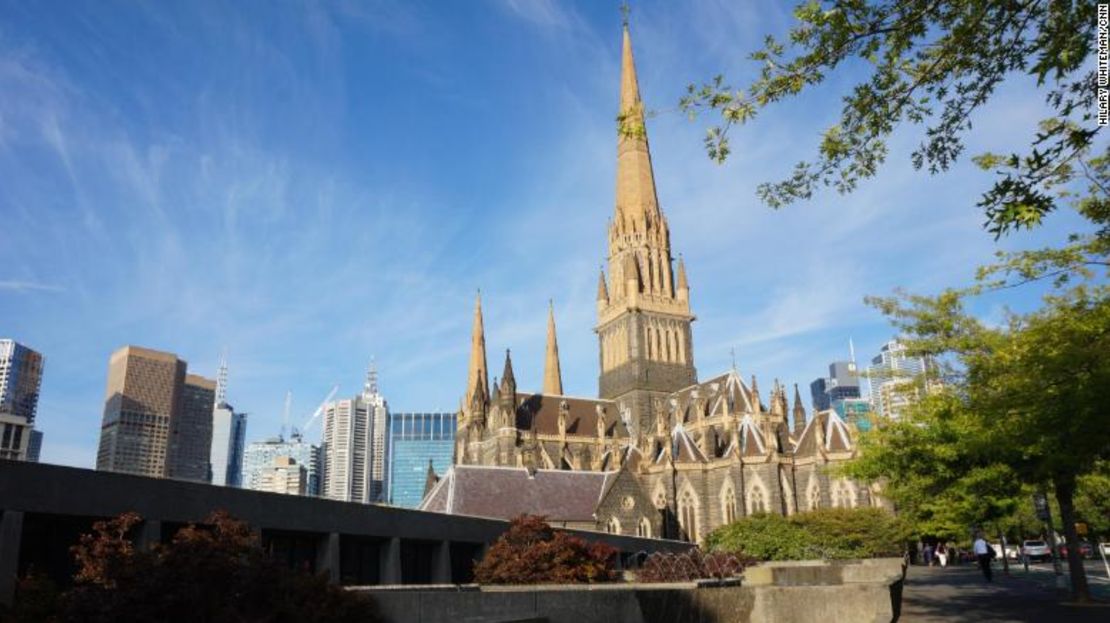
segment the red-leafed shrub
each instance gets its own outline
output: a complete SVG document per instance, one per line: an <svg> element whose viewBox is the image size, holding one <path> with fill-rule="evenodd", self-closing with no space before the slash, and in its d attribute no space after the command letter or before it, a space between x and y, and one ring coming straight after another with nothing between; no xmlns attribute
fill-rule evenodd
<svg viewBox="0 0 1110 623"><path fill-rule="evenodd" d="M522 515L512 521L509 528L489 549L485 556L474 568L476 582L484 584L590 583L616 580L618 576L613 567L617 550L603 543L587 544L585 540L554 529L540 516Z"/></svg>
<svg viewBox="0 0 1110 623"><path fill-rule="evenodd" d="M133 546L130 538L141 517L129 512L115 519L94 524L93 533L84 535L72 549L79 567L73 587L59 594L31 576L21 583L12 611L0 614L0 620L25 621L77 621L95 623L230 621L294 621L317 622L345 621L364 623L379 620L372 601L329 584L325 576L294 571L276 563L264 552L249 525L219 511L207 518L204 525L190 525L178 531L170 543L143 550Z"/></svg>
<svg viewBox="0 0 1110 623"><path fill-rule="evenodd" d="M649 555L636 574L638 582L685 582L706 579L724 579L741 576L745 568L756 563L754 558L737 553L721 552L704 553L699 549L695 548L686 553L657 552Z"/></svg>

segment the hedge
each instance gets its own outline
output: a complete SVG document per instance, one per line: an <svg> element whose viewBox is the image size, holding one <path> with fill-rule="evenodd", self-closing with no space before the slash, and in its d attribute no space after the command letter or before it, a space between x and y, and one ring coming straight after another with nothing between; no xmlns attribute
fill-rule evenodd
<svg viewBox="0 0 1110 623"><path fill-rule="evenodd" d="M900 556L910 533L904 523L890 512L876 508L830 508L795 514L788 517L762 514L751 516L719 528L707 536L706 547L712 551L741 552L760 560L845 559Z"/></svg>

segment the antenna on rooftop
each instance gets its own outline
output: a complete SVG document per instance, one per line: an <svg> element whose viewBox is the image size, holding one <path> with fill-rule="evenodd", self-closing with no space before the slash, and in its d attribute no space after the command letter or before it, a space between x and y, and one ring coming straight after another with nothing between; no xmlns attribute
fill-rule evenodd
<svg viewBox="0 0 1110 623"><path fill-rule="evenodd" d="M215 396L215 404L219 405L226 402L228 376L227 353L227 347L225 346L222 351L220 357L218 370L217 374Z"/></svg>

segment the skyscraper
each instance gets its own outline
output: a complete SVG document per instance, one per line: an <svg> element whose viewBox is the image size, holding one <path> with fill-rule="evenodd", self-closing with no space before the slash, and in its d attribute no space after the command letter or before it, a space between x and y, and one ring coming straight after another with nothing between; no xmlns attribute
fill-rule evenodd
<svg viewBox="0 0 1110 623"><path fill-rule="evenodd" d="M97 469L163 478L168 472L168 457L171 428L180 411L187 364L174 354L133 346L125 346L110 356L106 396L97 460Z"/></svg>
<svg viewBox="0 0 1110 623"><path fill-rule="evenodd" d="M861 397L858 370L854 361L839 361L829 364L829 377L815 379L810 385L811 393L814 409L818 411L823 411L831 408L832 403L838 400L850 398L857 398Z"/></svg>
<svg viewBox="0 0 1110 623"><path fill-rule="evenodd" d="M873 358L867 374L871 387L870 399L876 412L885 418L898 419L905 409L918 394L914 380L926 373L928 365L924 358L909 356L905 345L896 340L891 340L882 346L878 355Z"/></svg>
<svg viewBox="0 0 1110 623"><path fill-rule="evenodd" d="M216 381L188 373L182 388L180 409L171 426L169 457L167 477L202 482L209 482L209 462L213 429L213 413L215 402Z"/></svg>
<svg viewBox="0 0 1110 623"><path fill-rule="evenodd" d="M228 372L226 356L221 356L216 382L215 403L211 418L212 424L212 432L209 453L209 481L217 485L238 487L242 485L242 467L247 419L246 413L239 413L226 401Z"/></svg>
<svg viewBox="0 0 1110 623"><path fill-rule="evenodd" d="M320 495L321 468L320 447L306 442L300 434L295 433L287 440L280 436L249 444L243 453L241 487L255 490L262 490L262 474L265 469L272 466L278 457L292 457L296 464L304 467L306 471L306 481L305 494L311 496Z"/></svg>
<svg viewBox="0 0 1110 623"><path fill-rule="evenodd" d="M367 406L371 429L370 464L370 484L369 501L380 501L384 500L386 472L386 443L388 408L386 401L379 390L376 366L372 360L370 365L362 397Z"/></svg>
<svg viewBox="0 0 1110 623"><path fill-rule="evenodd" d="M44 362L43 355L10 339L0 339L0 458L12 460L28 460L37 462L42 440L42 433L33 429L36 414Z"/></svg>
<svg viewBox="0 0 1110 623"><path fill-rule="evenodd" d="M389 413L387 496L389 503L403 507L416 508L423 498L429 460L437 474L443 475L452 463L456 429L456 415L452 413Z"/></svg>
<svg viewBox="0 0 1110 623"><path fill-rule="evenodd" d="M218 403L212 413L212 436L209 460L212 484L224 486L242 487L243 458L245 447L245 435L247 423L247 414L235 412L233 406L225 402Z"/></svg>
<svg viewBox="0 0 1110 623"><path fill-rule="evenodd" d="M24 418L29 426L34 424L43 371L44 359L41 354L10 339L0 339L0 412L6 413Z"/></svg>

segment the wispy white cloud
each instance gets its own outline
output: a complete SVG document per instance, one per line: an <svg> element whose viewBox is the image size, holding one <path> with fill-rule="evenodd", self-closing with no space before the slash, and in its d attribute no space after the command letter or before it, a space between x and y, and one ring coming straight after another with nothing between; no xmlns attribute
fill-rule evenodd
<svg viewBox="0 0 1110 623"><path fill-rule="evenodd" d="M6 290L20 292L30 292L34 291L51 292L64 292L65 288L54 285L29 281L11 280L0 280L0 290Z"/></svg>

